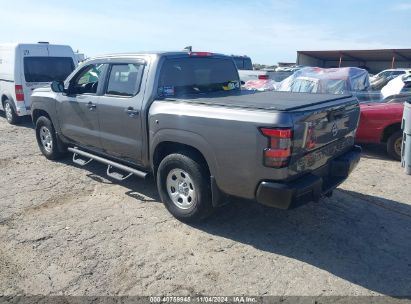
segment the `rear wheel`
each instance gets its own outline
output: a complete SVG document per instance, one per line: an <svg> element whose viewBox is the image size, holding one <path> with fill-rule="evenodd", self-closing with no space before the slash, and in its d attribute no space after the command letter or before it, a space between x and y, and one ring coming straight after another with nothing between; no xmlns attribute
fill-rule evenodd
<svg viewBox="0 0 411 304"><path fill-rule="evenodd" d="M38 145L42 153L47 159L54 160L62 158L66 154L59 150L58 143L58 139L53 126L52 122L46 116L42 116L36 120L36 137Z"/></svg>
<svg viewBox="0 0 411 304"><path fill-rule="evenodd" d="M11 103L8 99L6 99L3 104L3 109L4 107L5 114L7 121L11 124L15 124L17 123L19 118L14 109Z"/></svg>
<svg viewBox="0 0 411 304"><path fill-rule="evenodd" d="M189 154L170 154L163 159L160 164L157 173L157 186L161 199L170 213L179 220L187 222L194 222L205 218L211 214L213 210L211 201L210 178L205 167L194 157Z"/></svg>
<svg viewBox="0 0 411 304"><path fill-rule="evenodd" d="M397 160L401 160L401 154L402 140L403 134L401 130L395 132L388 138L387 143L387 153L393 158Z"/></svg>

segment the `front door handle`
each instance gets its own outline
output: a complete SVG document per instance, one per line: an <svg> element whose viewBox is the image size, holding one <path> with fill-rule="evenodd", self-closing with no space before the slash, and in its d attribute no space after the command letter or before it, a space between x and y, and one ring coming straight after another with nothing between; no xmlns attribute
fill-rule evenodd
<svg viewBox="0 0 411 304"><path fill-rule="evenodd" d="M125 112L131 117L137 116L139 113L139 111L134 109L133 107L129 107L125 109Z"/></svg>
<svg viewBox="0 0 411 304"><path fill-rule="evenodd" d="M96 105L91 102L89 102L88 101L87 106L91 112L93 110L96 108Z"/></svg>

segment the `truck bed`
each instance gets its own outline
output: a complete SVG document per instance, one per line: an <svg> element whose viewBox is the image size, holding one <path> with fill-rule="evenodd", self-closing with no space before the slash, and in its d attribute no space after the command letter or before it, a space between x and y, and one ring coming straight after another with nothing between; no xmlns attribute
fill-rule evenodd
<svg viewBox="0 0 411 304"><path fill-rule="evenodd" d="M234 107L265 110L284 111L289 111L320 104L352 97L352 95L317 94L305 93L275 92L265 92L242 91L238 92L234 92L228 96L226 92L220 93L216 93L204 95L187 95L183 97L175 98L166 98L166 100L180 100L185 102L210 105Z"/></svg>

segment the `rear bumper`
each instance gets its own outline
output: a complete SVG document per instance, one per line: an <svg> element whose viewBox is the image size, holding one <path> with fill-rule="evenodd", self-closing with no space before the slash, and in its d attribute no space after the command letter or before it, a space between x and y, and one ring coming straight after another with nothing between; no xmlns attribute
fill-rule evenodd
<svg viewBox="0 0 411 304"><path fill-rule="evenodd" d="M22 103L17 103L15 111L18 116L22 116L31 115L31 111L30 107L25 106L25 104L21 102Z"/></svg>
<svg viewBox="0 0 411 304"><path fill-rule="evenodd" d="M334 159L326 165L311 173L288 183L283 183L267 181L260 182L256 192L256 200L260 203L272 207L283 209L291 209L312 201L317 201L324 195L328 193L334 189L346 179L359 162L361 154L361 148L355 145L351 150L340 156Z"/></svg>

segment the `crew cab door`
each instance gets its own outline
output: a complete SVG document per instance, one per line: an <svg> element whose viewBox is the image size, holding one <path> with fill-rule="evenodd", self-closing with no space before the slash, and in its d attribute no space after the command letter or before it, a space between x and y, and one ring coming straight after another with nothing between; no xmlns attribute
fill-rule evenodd
<svg viewBox="0 0 411 304"><path fill-rule="evenodd" d="M99 133L98 115L99 105L99 93L102 86L100 78L107 66L106 64L89 64L76 73L66 85L67 94L62 94L57 104L57 110L62 134L73 142L77 143L81 146L85 147L101 149L101 143Z"/></svg>
<svg viewBox="0 0 411 304"><path fill-rule="evenodd" d="M142 128L141 111L144 94L144 85L140 84L144 82L143 78L145 65L143 60L140 60L112 62L108 68L105 87L99 102L99 120L101 141L105 153L137 164L141 163L142 145Z"/></svg>

